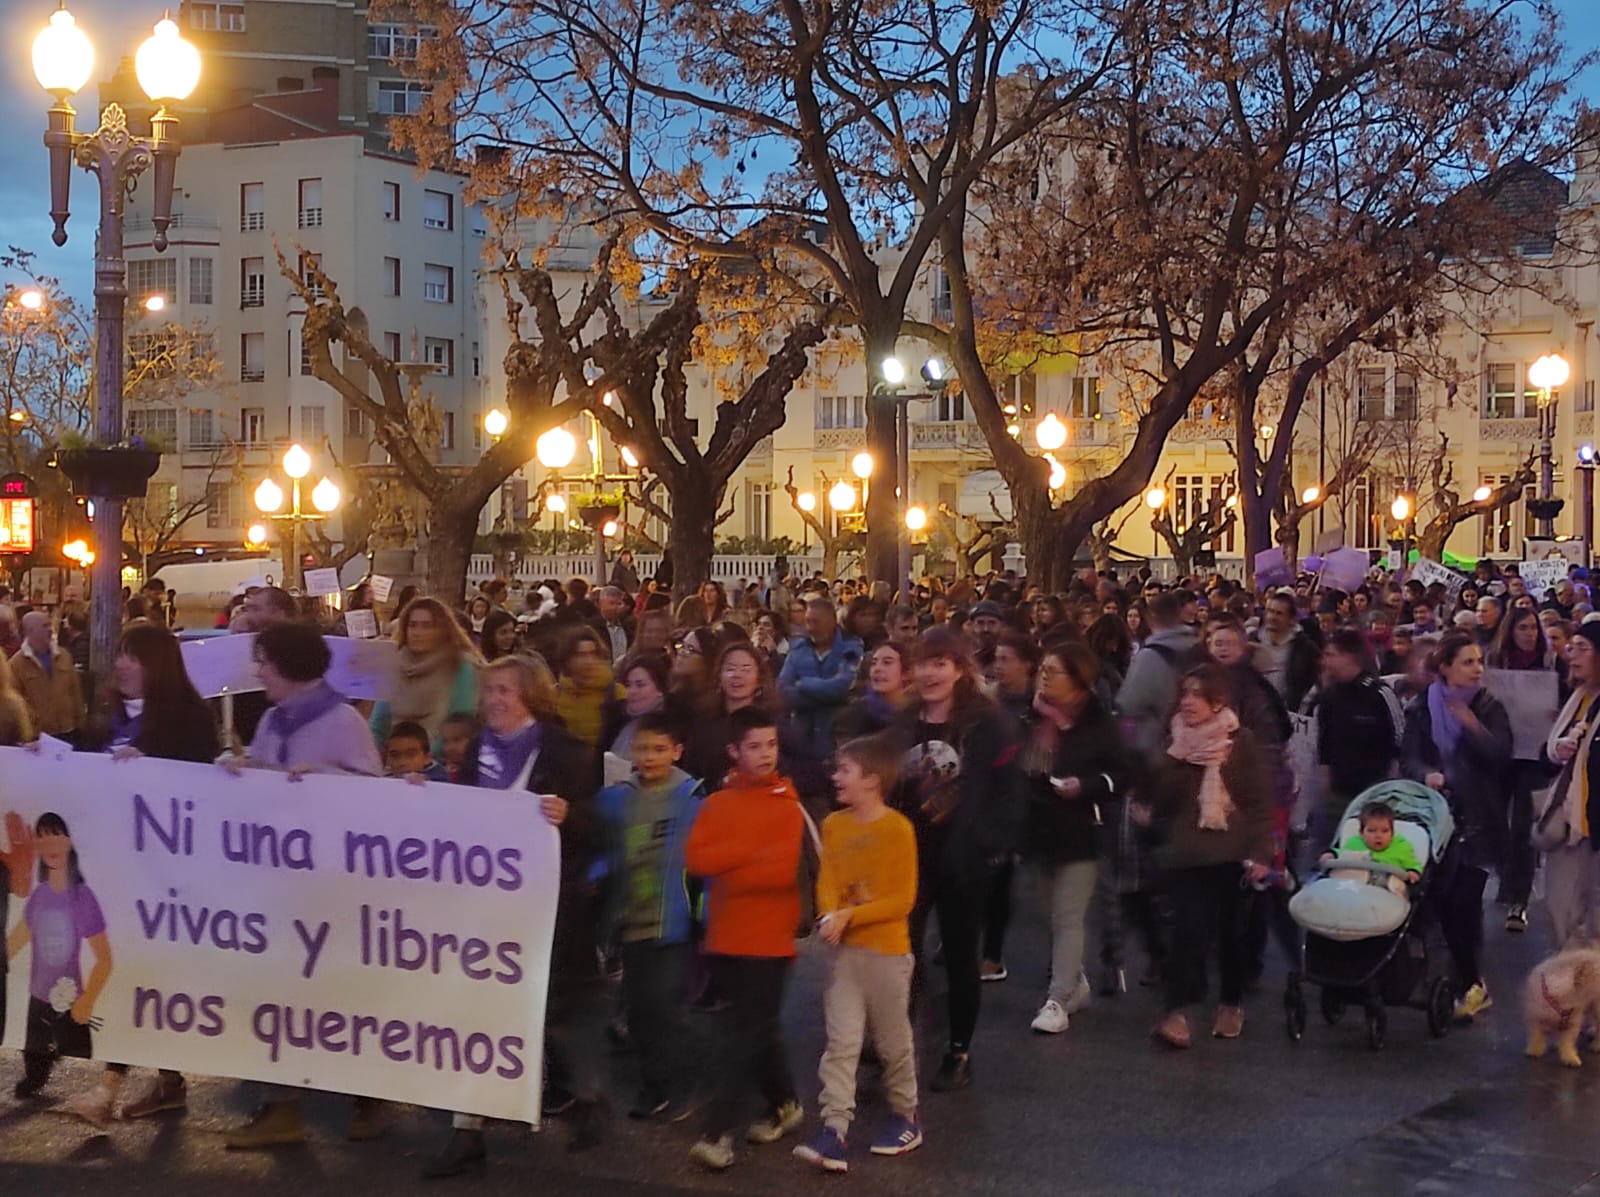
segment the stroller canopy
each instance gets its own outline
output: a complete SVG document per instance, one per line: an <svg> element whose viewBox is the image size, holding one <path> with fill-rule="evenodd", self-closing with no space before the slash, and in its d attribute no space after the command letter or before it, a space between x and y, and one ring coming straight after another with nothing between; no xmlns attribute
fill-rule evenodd
<svg viewBox="0 0 1600 1197"><path fill-rule="evenodd" d="M1370 787L1352 800L1340 821L1341 828L1348 819L1357 818L1362 808L1370 802L1381 802L1390 807L1397 819L1416 823L1428 831L1433 861L1441 860L1454 832L1454 821L1447 801L1441 794L1415 781L1395 779L1380 782Z"/></svg>

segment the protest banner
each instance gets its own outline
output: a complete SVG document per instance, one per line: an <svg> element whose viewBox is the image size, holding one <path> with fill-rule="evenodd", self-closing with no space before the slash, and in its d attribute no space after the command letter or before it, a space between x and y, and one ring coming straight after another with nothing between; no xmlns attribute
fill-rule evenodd
<svg viewBox="0 0 1600 1197"><path fill-rule="evenodd" d="M1358 589L1365 581L1369 566L1368 554L1364 550L1349 548L1339 548L1325 555L1323 559L1322 584L1324 588L1336 588L1348 593Z"/></svg>
<svg viewBox="0 0 1600 1197"><path fill-rule="evenodd" d="M304 574L306 593L313 597L323 597L338 593L340 588L337 570L330 568L306 570Z"/></svg>
<svg viewBox="0 0 1600 1197"><path fill-rule="evenodd" d="M1321 774L1318 765L1318 730L1316 716L1290 711L1291 735L1286 747L1286 758L1296 785L1296 798L1292 818L1293 827L1306 827L1311 812L1319 808L1323 800Z"/></svg>
<svg viewBox="0 0 1600 1197"><path fill-rule="evenodd" d="M545 1007L559 878L559 839L529 794L341 776L310 776L299 782L277 771L249 770L235 778L218 766L0 748L0 814L36 830L32 893L9 903L10 971L0 975L0 1042L10 1048L59 1044L64 1054L357 1094L535 1123L539 1118Z"/></svg>
<svg viewBox="0 0 1600 1197"><path fill-rule="evenodd" d="M238 634L183 642L181 650L189 677L202 697L261 691L262 686L253 664L254 634ZM351 699L383 699L391 694L398 663L396 643L389 639L366 639L332 636L324 637L333 658L325 679L335 691Z"/></svg>
<svg viewBox="0 0 1600 1197"><path fill-rule="evenodd" d="M1558 676L1553 670L1512 670L1491 668L1484 672L1484 687L1506 707L1513 736L1513 758L1517 760L1540 760L1547 736L1560 711Z"/></svg>
<svg viewBox="0 0 1600 1197"><path fill-rule="evenodd" d="M1419 557L1413 565L1411 576L1426 588L1435 583L1443 584L1452 598L1461 590L1466 580L1464 576L1431 559Z"/></svg>
<svg viewBox="0 0 1600 1197"><path fill-rule="evenodd" d="M1568 577L1569 566L1566 561L1556 558L1539 561L1524 561L1518 565L1518 574L1523 580L1529 593L1537 599L1543 600L1547 591L1558 582Z"/></svg>
<svg viewBox="0 0 1600 1197"><path fill-rule="evenodd" d="M1292 585L1295 578L1294 572L1288 563L1281 547L1275 547L1256 554L1254 560L1254 575L1256 588L1261 591L1280 586Z"/></svg>

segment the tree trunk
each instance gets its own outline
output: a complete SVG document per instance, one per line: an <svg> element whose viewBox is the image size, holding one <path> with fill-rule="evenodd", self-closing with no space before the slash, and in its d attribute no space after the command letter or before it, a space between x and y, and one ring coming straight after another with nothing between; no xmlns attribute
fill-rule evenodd
<svg viewBox="0 0 1600 1197"><path fill-rule="evenodd" d="M441 499L430 505L428 516L428 535L425 580L426 592L448 604L458 603L464 598L471 555L482 504Z"/></svg>
<svg viewBox="0 0 1600 1197"><path fill-rule="evenodd" d="M1242 514L1244 551L1246 576L1254 586L1256 555L1272 548L1272 526L1271 505L1268 499L1254 488L1242 488L1239 495Z"/></svg>
<svg viewBox="0 0 1600 1197"><path fill-rule="evenodd" d="M1027 493L1032 488L1013 486L1012 493L1017 532L1025 554L1029 581L1040 583L1053 592L1063 591L1070 581L1072 553L1066 555L1064 568L1059 568L1059 548L1055 540L1055 513L1050 506L1047 495Z"/></svg>
<svg viewBox="0 0 1600 1197"><path fill-rule="evenodd" d="M669 525L667 547L674 565L674 600L680 599L695 592L710 575L710 568L715 549L714 534L718 496L706 493L703 486L675 485L672 489L672 519Z"/></svg>

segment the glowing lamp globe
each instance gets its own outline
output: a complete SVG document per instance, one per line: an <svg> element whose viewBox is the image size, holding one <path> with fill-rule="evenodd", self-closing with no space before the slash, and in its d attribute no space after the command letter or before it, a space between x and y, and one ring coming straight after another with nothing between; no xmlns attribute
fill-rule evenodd
<svg viewBox="0 0 1600 1197"><path fill-rule="evenodd" d="M871 477L874 467L874 460L870 453L864 451L856 454L852 459L851 468L856 477L864 480Z"/></svg>
<svg viewBox="0 0 1600 1197"><path fill-rule="evenodd" d="M1320 497L1320 488L1316 486L1308 486L1302 493L1301 498L1303 503L1308 504L1316 502Z"/></svg>
<svg viewBox="0 0 1600 1197"><path fill-rule="evenodd" d="M1064 423L1052 411L1036 426L1035 437L1040 448L1047 451L1053 451L1062 448L1066 442L1068 431Z"/></svg>
<svg viewBox="0 0 1600 1197"><path fill-rule="evenodd" d="M261 524L253 524L246 530L246 537L247 543L254 545L264 544L267 539L267 528Z"/></svg>
<svg viewBox="0 0 1600 1197"><path fill-rule="evenodd" d="M547 509L555 513L565 513L568 509L568 505L564 495L558 493L550 495L546 502Z"/></svg>
<svg viewBox="0 0 1600 1197"><path fill-rule="evenodd" d="M152 101L182 101L188 98L198 84L201 70L200 56L197 48L182 37L176 23L168 17L156 24L153 35L140 46L135 56L135 72L140 86Z"/></svg>
<svg viewBox="0 0 1600 1197"><path fill-rule="evenodd" d="M311 467L311 459L309 453L296 442L283 454L282 465L285 473L293 480L300 480L307 476Z"/></svg>
<svg viewBox="0 0 1600 1197"><path fill-rule="evenodd" d="M815 495L810 492L802 492L796 498L796 504L801 511L808 512L813 512L817 505L817 500Z"/></svg>
<svg viewBox="0 0 1600 1197"><path fill-rule="evenodd" d="M930 357L921 368L921 373L924 380L929 386L936 386L944 382L947 376L945 363L939 357Z"/></svg>
<svg viewBox="0 0 1600 1197"><path fill-rule="evenodd" d="M340 489L331 479L322 478L313 489L311 498L314 508L318 511L325 514L330 513L338 508L342 497Z"/></svg>
<svg viewBox="0 0 1600 1197"><path fill-rule="evenodd" d="M835 511L844 512L852 510L856 504L856 490L848 483L840 480L829 492L829 504Z"/></svg>
<svg viewBox="0 0 1600 1197"><path fill-rule="evenodd" d="M1065 466L1057 461L1050 459L1051 468L1048 480L1048 485L1051 490L1059 490L1065 486L1067 481L1067 472Z"/></svg>
<svg viewBox="0 0 1600 1197"><path fill-rule="evenodd" d="M907 509L905 517L906 526L910 531L917 532L926 528L928 519L926 510L922 507L915 505Z"/></svg>
<svg viewBox="0 0 1600 1197"><path fill-rule="evenodd" d="M51 15L49 25L35 38L32 49L32 58L35 75L43 89L64 98L81 90L93 71L95 57L93 47L87 36L76 26L74 18L64 7Z"/></svg>
<svg viewBox="0 0 1600 1197"><path fill-rule="evenodd" d="M1492 493L1492 489L1487 485L1481 485L1475 489L1473 496L1473 500L1480 503L1488 501Z"/></svg>
<svg viewBox="0 0 1600 1197"><path fill-rule="evenodd" d="M576 438L565 429L558 427L547 432L538 438L536 445L536 456L541 464L550 469L562 469L569 465L575 457L577 445Z"/></svg>
<svg viewBox="0 0 1600 1197"><path fill-rule="evenodd" d="M1158 510L1166 503L1166 494L1164 490L1158 487L1145 492L1145 503L1151 510Z"/></svg>
<svg viewBox="0 0 1600 1197"><path fill-rule="evenodd" d="M18 303L26 310L36 312L43 308L45 300L43 295L38 289L30 289L22 292L18 297Z"/></svg>
<svg viewBox="0 0 1600 1197"><path fill-rule="evenodd" d="M1395 498L1391 506L1391 516L1398 521L1403 521L1409 518L1411 514L1411 504L1408 498L1402 495Z"/></svg>
<svg viewBox="0 0 1600 1197"><path fill-rule="evenodd" d="M1558 354L1550 354L1539 358L1529 366L1527 376L1529 384L1540 390L1552 390L1563 386L1570 377L1570 367L1566 360Z"/></svg>
<svg viewBox="0 0 1600 1197"><path fill-rule="evenodd" d="M284 500L284 494L282 490L271 478L263 480L256 489L253 496L255 503L259 510L270 513L278 511L282 507Z"/></svg>
<svg viewBox="0 0 1600 1197"><path fill-rule="evenodd" d="M896 357L891 356L883 360L880 369L884 382L891 386L900 386L905 382L906 372L904 364Z"/></svg>
<svg viewBox="0 0 1600 1197"><path fill-rule="evenodd" d="M622 460L627 467L631 469L637 469L640 463L637 456L631 448L627 446L623 446L620 450L620 455Z"/></svg>
<svg viewBox="0 0 1600 1197"><path fill-rule="evenodd" d="M495 407L485 414L483 422L484 430L492 437L500 437L505 433L509 422L506 413Z"/></svg>

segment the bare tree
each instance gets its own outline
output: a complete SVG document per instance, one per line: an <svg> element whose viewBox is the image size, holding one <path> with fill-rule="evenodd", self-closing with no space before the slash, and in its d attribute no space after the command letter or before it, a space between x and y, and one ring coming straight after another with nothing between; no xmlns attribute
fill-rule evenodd
<svg viewBox="0 0 1600 1197"><path fill-rule="evenodd" d="M1450 535L1458 527L1474 517L1486 517L1505 510L1522 499L1526 489L1535 480L1535 452L1531 447L1528 455L1507 481L1491 489L1485 498L1463 497L1454 478L1454 463L1449 451L1449 437L1440 432L1438 443L1428 456L1427 470L1428 484L1425 500L1432 513L1417 531L1417 550L1420 557L1441 561Z"/></svg>
<svg viewBox="0 0 1600 1197"><path fill-rule="evenodd" d="M1188 514L1187 521L1177 522L1174 517L1174 504L1169 500L1152 512L1151 527L1172 553L1178 577L1192 573L1196 555L1229 531L1237 519L1236 504L1228 502L1233 482L1231 477L1224 488L1209 494L1204 508ZM1171 500L1175 468L1166 476L1164 490Z"/></svg>

